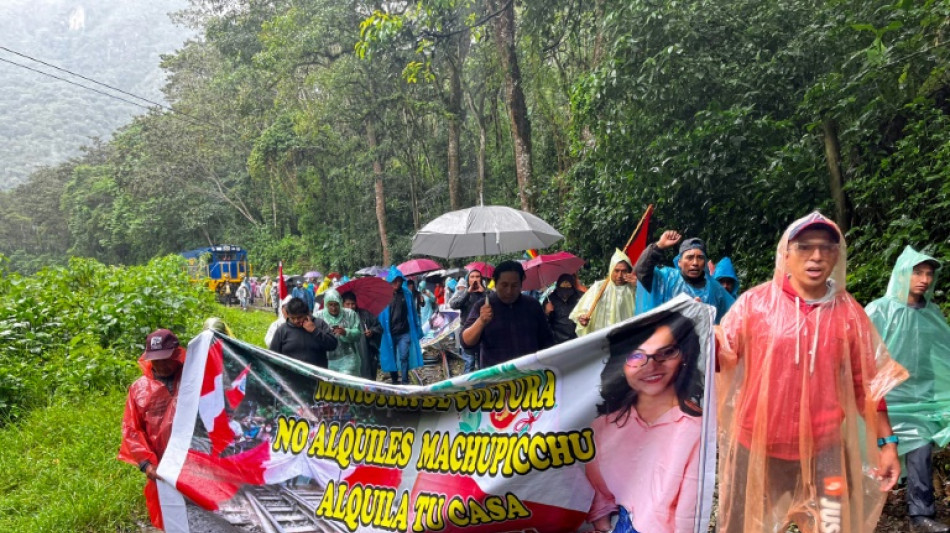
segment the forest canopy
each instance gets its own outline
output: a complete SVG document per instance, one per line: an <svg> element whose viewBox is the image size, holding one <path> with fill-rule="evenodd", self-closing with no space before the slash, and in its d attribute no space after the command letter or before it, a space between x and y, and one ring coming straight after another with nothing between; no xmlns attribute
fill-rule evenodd
<svg viewBox="0 0 950 533"><path fill-rule="evenodd" d="M840 223L849 238L850 288L863 302L882 294L892 263L907 243L945 260L950 258L950 223L946 219L950 133L947 35L950 7L946 2L675 0L422 0L416 3L372 3L350 0L195 0L177 17L201 35L160 62L168 78L163 92L170 109L145 113L67 162L35 171L23 185L0 195L0 249L14 269L29 272L79 254L114 264L140 264L156 256L214 243L243 244L259 270L274 271L277 262L349 271L368 265L407 259L412 233L440 213L481 203L530 209L566 234L562 246L592 261L585 278L600 277L613 248L623 244L648 204L656 204L651 233L670 227L707 240L711 259L731 256L746 287L770 277L779 233L793 220L817 208Z"/></svg>

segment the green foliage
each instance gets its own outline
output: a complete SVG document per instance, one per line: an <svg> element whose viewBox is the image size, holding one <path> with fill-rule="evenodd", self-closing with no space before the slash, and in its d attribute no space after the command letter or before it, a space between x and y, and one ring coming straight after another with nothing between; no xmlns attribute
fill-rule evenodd
<svg viewBox="0 0 950 533"><path fill-rule="evenodd" d="M212 298L211 294L189 283L182 269L182 259L178 257L157 258L145 266L125 268L108 267L91 260L74 258L66 268L47 268L30 277L7 273L0 280L0 419L15 418L56 395L67 395L89 390L105 390L128 382L137 374L136 355L141 352L145 336L153 330L162 327L170 329L186 339L202 326L193 317L204 315Z"/></svg>
<svg viewBox="0 0 950 533"><path fill-rule="evenodd" d="M125 391L119 387L105 394L93 393L59 395L50 399L49 404L35 410L18 423L0 428L0 484L0 530L33 533L59 531L100 532L139 531L138 524L147 520L142 490L145 478L135 467L115 460L121 437L120 424L125 403Z"/></svg>
<svg viewBox="0 0 950 533"><path fill-rule="evenodd" d="M526 0L516 3L516 45L531 124L534 174L530 192L538 213L568 237L561 245L591 260L590 277L599 277L612 249L623 244L647 205L656 204L651 237L671 227L707 239L712 258L731 255L747 288L771 276L775 242L788 222L814 209L846 212L851 243L851 287L863 301L882 293L892 259L904 244L927 245L943 258L950 230L942 221L950 86L947 70L946 3L717 0L695 3L661 0L587 2ZM237 243L249 249L257 273L273 273L282 259L290 273L312 268L348 271L380 262L382 249L376 206L385 202L385 228L393 262L407 258L414 230L449 209L450 132L459 132L459 205L475 205L478 134L486 133L485 203L519 204L502 64L491 38L493 3L468 0L433 0L367 9L361 2L326 0L281 1L205 10L194 21L205 37L162 59L169 101L193 120L157 112L136 119L107 142L94 143L82 158L34 174L28 186L0 195L0 252L11 258L8 268L27 273L59 262L70 252L118 264L140 264L152 257L213 242ZM823 125L835 124L847 199L841 207L832 200Z"/></svg>

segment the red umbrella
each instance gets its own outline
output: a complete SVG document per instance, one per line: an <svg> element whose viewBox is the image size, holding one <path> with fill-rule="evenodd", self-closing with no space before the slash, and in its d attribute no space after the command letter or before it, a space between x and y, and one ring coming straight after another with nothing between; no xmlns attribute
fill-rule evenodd
<svg viewBox="0 0 950 533"><path fill-rule="evenodd" d="M341 295L347 292L353 292L356 297L358 307L368 310L374 315L379 315L389 304L392 300L393 296L393 290L391 284L383 279L378 277L371 276L369 277L362 277L354 279L340 286L336 289Z"/></svg>
<svg viewBox="0 0 950 533"><path fill-rule="evenodd" d="M553 254L541 255L524 263L526 278L522 285L522 290L540 290L555 282L561 274L575 274L585 264L584 260L570 253L561 251Z"/></svg>
<svg viewBox="0 0 950 533"><path fill-rule="evenodd" d="M477 270L481 273L483 277L490 278L493 276L494 270L494 266L490 264L483 262L479 261L475 261L468 264L463 268L468 271Z"/></svg>
<svg viewBox="0 0 950 533"><path fill-rule="evenodd" d="M400 264L397 267L404 276L410 276L442 269L443 267L433 260L425 258L418 259L413 259Z"/></svg>

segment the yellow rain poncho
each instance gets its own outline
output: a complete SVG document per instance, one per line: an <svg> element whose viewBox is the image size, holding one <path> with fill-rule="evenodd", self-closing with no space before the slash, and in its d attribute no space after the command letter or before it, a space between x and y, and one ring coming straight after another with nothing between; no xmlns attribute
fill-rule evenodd
<svg viewBox="0 0 950 533"><path fill-rule="evenodd" d="M791 224L778 244L773 279L742 294L716 329L720 371L717 377L720 456L719 532L782 533L792 521L805 533L831 532L856 533L873 532L885 499L876 472L880 455L876 442L882 398L908 375L888 354L860 304L845 290L846 248L844 238L835 224L816 212ZM836 230L840 245L825 298L808 302L798 295L785 275L790 233L815 222Z"/></svg>
<svg viewBox="0 0 950 533"><path fill-rule="evenodd" d="M598 281L583 295L574 309L568 317L577 324L579 316L587 314L600 291L603 284L607 285L586 327L578 323L576 329L577 335L582 336L620 322L633 316L635 309L635 287L627 284L620 286L613 283L608 275L607 279ZM619 250L615 250L610 262L608 271L612 273L615 266L622 261L627 263L632 270L632 264L629 258Z"/></svg>
<svg viewBox="0 0 950 533"><path fill-rule="evenodd" d="M950 442L950 328L939 308L933 302L933 293L940 267L935 269L934 280L924 297L924 307L915 308L908 305L911 275L915 266L924 262L931 262L936 266L940 264L934 258L916 251L908 245L899 257L892 273L885 297L875 300L867 306L866 311L884 340L892 357L907 369L910 375L909 379L890 392L887 397L888 411L894 431L900 439L898 452L902 455L932 442L941 447Z"/></svg>

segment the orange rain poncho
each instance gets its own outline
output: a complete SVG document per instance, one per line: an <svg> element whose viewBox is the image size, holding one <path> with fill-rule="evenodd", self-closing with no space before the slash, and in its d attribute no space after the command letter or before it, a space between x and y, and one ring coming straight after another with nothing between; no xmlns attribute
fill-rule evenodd
<svg viewBox="0 0 950 533"><path fill-rule="evenodd" d="M174 390L170 392L164 383L154 377L152 370L152 361L146 361L144 352L137 362L144 373L129 388L122 426L122 438L118 459L140 467L145 460L157 467L169 441L177 403L177 390L181 372L174 379ZM160 509L155 481L148 480L144 490L147 505L153 524L161 529ZM171 358L183 364L185 359L186 351L183 347L177 347Z"/></svg>
<svg viewBox="0 0 950 533"><path fill-rule="evenodd" d="M717 327L720 372L718 376L720 439L720 467L719 526L721 532L783 532L792 521L805 533L860 533L873 531L886 497L875 474L880 454L876 445L879 408L886 393L906 378L908 372L890 358L862 307L845 289L846 250L844 237L834 223L815 213L792 224L778 243L774 278L742 295ZM798 296L787 279L785 268L790 231L811 220L831 225L840 235L840 251L832 272L827 297L808 303Z"/></svg>

